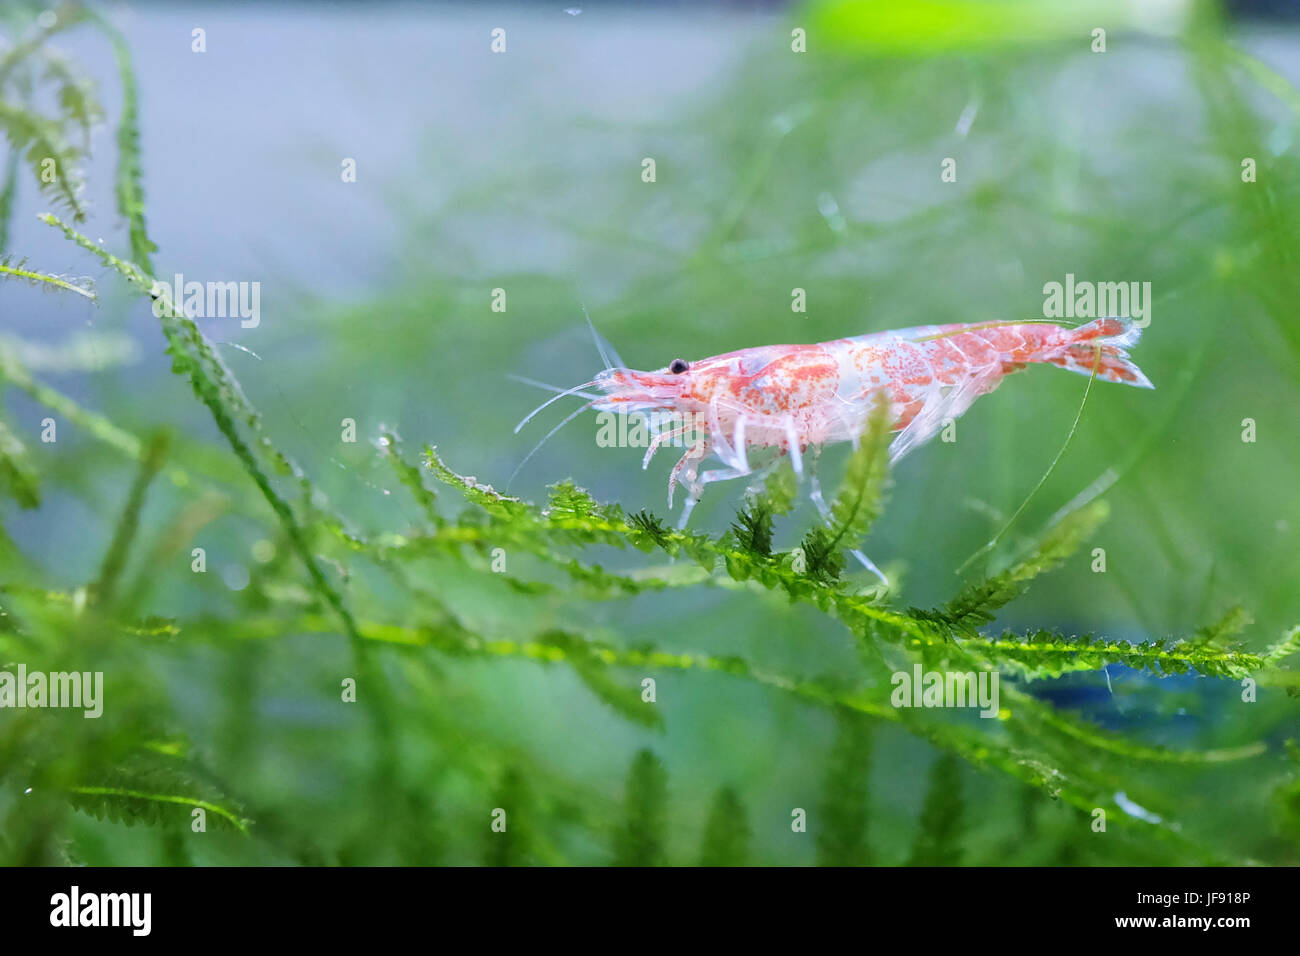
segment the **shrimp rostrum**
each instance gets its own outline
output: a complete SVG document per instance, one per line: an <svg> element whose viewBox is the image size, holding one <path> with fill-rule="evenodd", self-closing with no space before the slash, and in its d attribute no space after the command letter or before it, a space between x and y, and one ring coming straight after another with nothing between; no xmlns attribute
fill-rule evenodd
<svg viewBox="0 0 1300 956"><path fill-rule="evenodd" d="M660 413L673 425L656 427L643 461L644 468L660 446L689 432L694 436L669 477L669 508L679 484L687 497L679 526L683 528L708 483L744 477L756 479L788 456L798 477L807 475L811 498L825 517L828 512L811 465L823 445L858 441L875 401L886 400L893 437L889 450L891 464L929 440L950 420L956 420L980 396L996 389L1004 377L1033 363L1050 364L1101 380L1149 388L1154 387L1126 353L1138 340L1142 330L1128 319L1102 318L1074 328L1048 323L957 324L896 330L814 344L760 346L693 361L678 358L655 371L639 371L611 363L612 350L600 346L607 367L591 381L555 396L580 395L589 400L564 422L589 408L606 412ZM701 466L712 457L723 467L701 471ZM854 553L870 570L880 573L862 554Z"/></svg>

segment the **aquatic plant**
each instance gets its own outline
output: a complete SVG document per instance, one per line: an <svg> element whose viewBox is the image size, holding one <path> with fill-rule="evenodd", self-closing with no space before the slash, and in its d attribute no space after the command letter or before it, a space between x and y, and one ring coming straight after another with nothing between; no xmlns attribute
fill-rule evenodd
<svg viewBox="0 0 1300 956"><path fill-rule="evenodd" d="M164 862L429 862L472 859L499 865L570 862L739 864L763 860L781 835L808 834L816 862L831 864L1037 861L1241 862L1239 850L1180 819L1181 794L1200 773L1224 764L1254 769L1280 755L1282 716L1221 722L1187 747L1104 726L1039 691L1057 677L1085 673L1104 683L1117 665L1172 686L1183 675L1221 686L1229 698L1295 690L1300 628L1247 644L1248 612L1233 606L1184 637L1141 640L996 625L1001 610L1079 554L1109 515L1105 494L1085 494L1056 512L1037 535L997 547L945 603L909 608L844 561L885 512L888 474L882 421L876 420L849 459L827 522L797 517L788 470L748 497L725 531L672 530L662 515L601 501L570 480L554 484L541 504L461 473L457 448L426 444L414 452L393 428L375 428L362 468L400 508L401 527L365 527L283 448L219 351L157 278L144 204L135 83L125 42L103 19L71 6L0 53L0 120L13 146L4 195L12 197L20 148L37 183L45 154L69 172L79 161L72 134L103 114L92 91L48 46L56 31L79 24L105 32L121 67L123 105L118 122L117 210L127 223L127 246L117 255L81 232L78 180L69 173L45 191L66 215L41 216L86 258L152 306L173 369L212 419L213 442L160 426L140 432L74 399L28 368L21 344L0 340L0 379L95 448L79 478L27 447L21 423L0 415L0 491L18 507L46 514L65 485L117 516L90 573L72 587L0 536L0 661L37 661L46 670L104 670L110 706L99 721L15 709L0 724L1 858L10 863L120 861L82 817L152 830L140 853ZM835 738L804 804L776 809L751 780L677 791L673 772L645 741L672 731L658 697L667 686L713 692L722 680L829 716ZM582 690L628 743L621 801L556 769L542 746L526 748L469 715L478 697L506 693L522 668L565 695ZM617 622L640 600L690 603L716 591L760 618L783 607L835 625L849 653L822 671L693 647L697 635L685 627L654 642L624 639ZM227 517L247 530L256 560L233 597L197 582L191 604L174 613L153 582L161 567L199 563L198 530ZM895 733L934 754L902 847L878 836L872 781L887 770L881 738ZM1000 674L1000 698L989 720L955 709L897 705L898 674ZM309 679L316 712L269 736L264 687ZM1300 828L1294 770L1268 770L1279 828L1293 843ZM85 297L89 287L12 257L0 265L2 277ZM337 813L309 784L311 767L346 778L361 815ZM24 72L56 85L60 110L46 115L4 84ZM1022 807L1016 821L981 837L988 806L1011 795ZM116 486L94 480L98 461L127 460L134 476ZM573 603L606 611L603 625L566 610ZM1286 218L1272 234L1294 221L1266 202L1248 215ZM221 725L197 743L193 729L211 714ZM1153 709L1162 721L1175 716L1172 690ZM289 764L290 796L266 764ZM1157 420L1133 447L1140 457L1160 431ZM0 237L8 234L10 200L0 195ZM220 840L194 843L197 818ZM1295 859L1295 845L1271 846L1274 860ZM222 695L217 705L187 699L207 689ZM1115 831L1102 849L1088 837Z"/></svg>

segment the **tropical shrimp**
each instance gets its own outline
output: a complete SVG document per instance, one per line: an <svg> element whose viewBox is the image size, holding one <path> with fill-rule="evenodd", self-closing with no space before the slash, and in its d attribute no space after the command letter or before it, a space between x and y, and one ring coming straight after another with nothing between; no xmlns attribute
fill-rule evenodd
<svg viewBox="0 0 1300 956"><path fill-rule="evenodd" d="M1050 364L1101 380L1148 388L1154 387L1125 351L1139 340L1141 329L1128 319L1102 318L1076 328L1046 323L957 324L896 330L814 344L760 346L693 361L678 358L654 372L633 370L611 361L612 351L596 339L606 366L591 382L561 392L519 423L565 395L579 395L589 400L550 434L586 409L624 413L667 412L684 422L697 422L695 438L672 470L669 480L669 508L679 484L687 494L679 527L684 527L706 484L762 474L788 456L798 477L825 444L858 440L877 397L889 402L889 418L894 436L889 449L891 464L929 440L949 421L960 417L979 396L995 390L1006 376L1033 363ZM642 462L645 468L659 447L689 426L657 430ZM813 469L807 468L811 498L824 517L829 514ZM756 469L749 454L767 449L769 460ZM713 455L724 467L700 472L701 465ZM853 552L865 566L884 579L877 568L859 552Z"/></svg>

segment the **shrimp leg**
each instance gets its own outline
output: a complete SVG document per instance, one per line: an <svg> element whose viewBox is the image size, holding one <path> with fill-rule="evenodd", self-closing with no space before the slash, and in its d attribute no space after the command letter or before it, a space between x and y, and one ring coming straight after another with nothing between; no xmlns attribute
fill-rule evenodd
<svg viewBox="0 0 1300 956"><path fill-rule="evenodd" d="M757 481L769 473L779 461L779 457L755 469L749 461L747 435L747 414L737 415L732 438L733 445L728 443L718 427L718 403L715 399L710 408L710 416L715 426L711 446L697 446L689 450L677 464L670 479L670 507L673 486L679 481L687 487L689 494L679 526L679 530L685 526L692 510L702 495L704 486L710 483L751 476ZM707 471L696 477L696 467L711 451L716 454L727 467Z"/></svg>
<svg viewBox="0 0 1300 956"><path fill-rule="evenodd" d="M756 468L729 468L709 470L700 475L699 482L701 487L710 483L744 477L752 477L752 481L746 490L750 493L756 494L762 491L761 481L774 470L781 461L782 457L778 456ZM697 496L694 500L688 501L688 506L692 508L698 500ZM685 526L685 515L678 529Z"/></svg>
<svg viewBox="0 0 1300 956"><path fill-rule="evenodd" d="M763 491L762 481L781 463L783 455L778 454L768 462L753 471L753 479L747 488L747 492L752 495L757 495Z"/></svg>
<svg viewBox="0 0 1300 956"><path fill-rule="evenodd" d="M678 461L670 474L669 483L668 505L671 511L676 485L681 484L687 488L687 498L684 503L683 512L678 524L678 531L684 528L692 511L702 495L704 484L698 476L698 465L707 457L711 450L709 442L704 439L690 446Z"/></svg>
<svg viewBox="0 0 1300 956"><path fill-rule="evenodd" d="M819 458L820 449L816 449L809 462L808 472L810 487L809 497L828 525L833 525L833 517L831 509L824 499L816 472L816 468ZM854 548L849 551L866 569L874 574L887 588L890 582L883 573L860 549Z"/></svg>
<svg viewBox="0 0 1300 956"><path fill-rule="evenodd" d="M703 485L718 481L725 481L747 476L753 473L751 469L729 468L711 470L704 472L700 477L700 484Z"/></svg>
<svg viewBox="0 0 1300 956"><path fill-rule="evenodd" d="M643 470L647 469L657 450L665 443L677 437L686 434L690 427L686 425L681 425L668 430L658 432L653 437L643 459Z"/></svg>

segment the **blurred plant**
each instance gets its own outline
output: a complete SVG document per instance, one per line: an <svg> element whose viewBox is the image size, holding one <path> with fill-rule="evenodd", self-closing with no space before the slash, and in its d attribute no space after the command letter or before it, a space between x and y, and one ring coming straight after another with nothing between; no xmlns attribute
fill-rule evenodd
<svg viewBox="0 0 1300 956"><path fill-rule="evenodd" d="M88 15L80 5L69 3L44 13L33 23L28 23L23 37L0 51L0 125L10 144L0 195L0 254L5 250L17 183L19 162L25 159L40 190L80 221L85 218L83 160L89 148L90 128L103 118L104 112L92 83L78 70L75 64L52 48L47 41L56 34L85 22ZM36 94L49 91L54 105L45 107ZM19 22L21 7L8 11L8 19Z"/></svg>

